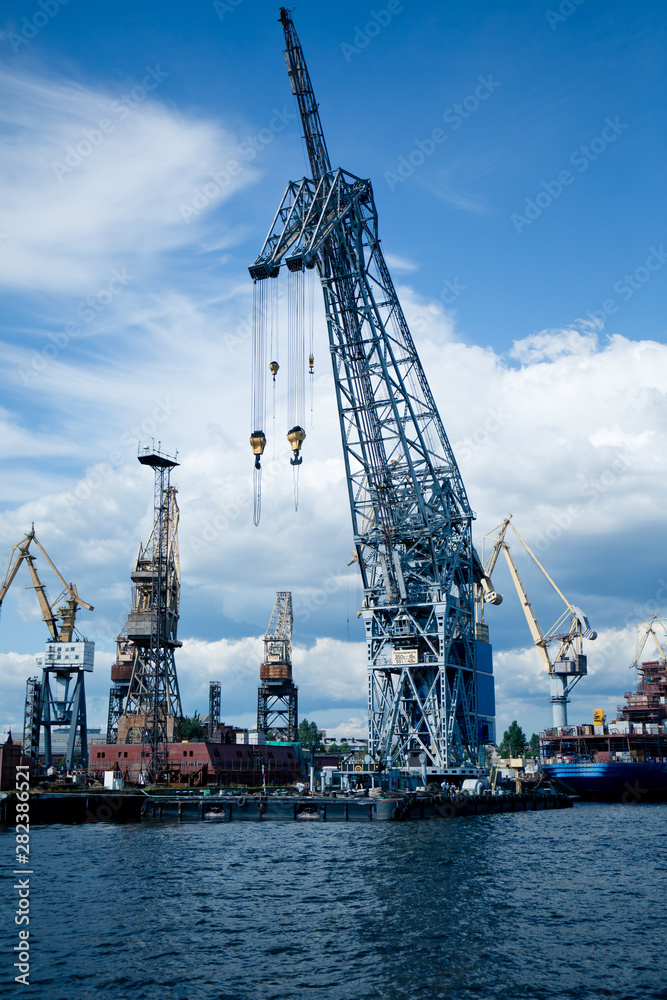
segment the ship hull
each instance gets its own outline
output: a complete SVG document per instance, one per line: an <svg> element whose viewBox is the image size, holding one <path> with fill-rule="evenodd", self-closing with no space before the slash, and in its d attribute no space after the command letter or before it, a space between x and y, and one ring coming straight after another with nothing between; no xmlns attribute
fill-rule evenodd
<svg viewBox="0 0 667 1000"><path fill-rule="evenodd" d="M656 761L646 762L600 762L579 761L543 764L543 771L560 789L590 801L618 801L630 804L653 801L667 801L667 762Z"/></svg>

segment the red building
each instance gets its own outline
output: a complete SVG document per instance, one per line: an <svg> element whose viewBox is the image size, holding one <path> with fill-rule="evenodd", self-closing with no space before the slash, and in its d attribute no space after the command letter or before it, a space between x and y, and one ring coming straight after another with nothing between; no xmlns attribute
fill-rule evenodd
<svg viewBox="0 0 667 1000"><path fill-rule="evenodd" d="M0 791L9 791L15 789L16 781L16 766L28 767L33 778L31 758L23 753L22 744L14 742L10 732L5 743L0 745Z"/></svg>
<svg viewBox="0 0 667 1000"><path fill-rule="evenodd" d="M172 781L194 785L261 785L263 781L262 768L267 786L288 784L302 778L301 752L291 744L261 746L223 742L183 742L168 744L169 769ZM104 771L117 770L128 783L142 783L150 766L151 748L143 744L96 744L90 747L89 774L103 782Z"/></svg>

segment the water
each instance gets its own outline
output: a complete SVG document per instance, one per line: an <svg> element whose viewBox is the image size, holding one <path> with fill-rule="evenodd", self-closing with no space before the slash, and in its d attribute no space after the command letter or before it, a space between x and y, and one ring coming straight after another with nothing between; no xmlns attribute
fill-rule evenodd
<svg viewBox="0 0 667 1000"><path fill-rule="evenodd" d="M582 803L569 810L397 824L323 824L315 823L106 825L35 827L31 835L31 986L15 986L9 955L17 934L9 916L0 995L55 1000L355 1000L533 1000L598 1000L667 1000L663 918L667 879L667 804L633 806ZM10 875L2 884L2 913L12 915L16 904ZM0 835L7 859L13 849L12 831Z"/></svg>

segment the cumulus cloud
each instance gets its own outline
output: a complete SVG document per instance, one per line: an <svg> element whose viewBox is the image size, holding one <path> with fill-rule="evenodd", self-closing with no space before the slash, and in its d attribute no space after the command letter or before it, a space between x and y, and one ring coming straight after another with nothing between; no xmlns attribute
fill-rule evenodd
<svg viewBox="0 0 667 1000"><path fill-rule="evenodd" d="M118 94L50 80L5 75L5 181L0 201L7 227L1 280L20 290L19 320L4 332L0 450L4 468L0 542L7 553L34 521L38 536L61 571L96 608L84 626L100 650L90 696L102 723L114 640L130 605L129 573L138 543L149 536L152 504L152 475L136 462L137 447L154 441L181 455L174 474L181 510L182 606L178 665L185 706L206 710L209 679L223 681L223 712L236 722L253 720L261 642L277 589L292 589L295 612L295 666L302 710L336 735L355 735L346 727L365 715L366 685L358 571L348 564L353 543L326 333L319 304L315 334L316 366L295 510L295 474L289 464L284 368L277 378L275 419L269 397L261 525L252 525L252 458L248 441L252 292L243 261L219 250L234 248L233 218L220 197L216 238L179 217L178 204L236 145L231 130L166 108L157 88L69 174L59 179L51 165L85 128L96 128ZM476 514L476 542L509 513L566 594L587 612L593 625L616 652L578 684L576 698L604 698L604 708L626 689L627 648L613 639L661 602L662 556L654 535L664 529L663 485L667 471L667 345L624 338L585 324L520 335L509 355L462 342L449 311L403 284L398 291ZM546 724L548 691L517 602L508 590L504 605L488 612L496 654L500 720L526 716L535 730ZM3 612L3 646L24 659L44 644L32 593L11 593ZM76 311L112 268L131 265L143 279L129 282L87 323ZM20 713L28 660L19 659L8 695ZM552 613L541 581L529 578L528 590L541 619ZM174 249L202 259L196 272L174 266ZM255 179L248 167L224 196ZM77 318L81 334L63 339L66 322ZM398 270L409 274L412 262L397 260Z"/></svg>

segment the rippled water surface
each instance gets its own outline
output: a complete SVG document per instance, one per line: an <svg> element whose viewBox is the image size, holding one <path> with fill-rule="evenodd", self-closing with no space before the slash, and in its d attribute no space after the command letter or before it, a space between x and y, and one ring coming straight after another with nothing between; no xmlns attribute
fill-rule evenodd
<svg viewBox="0 0 667 1000"><path fill-rule="evenodd" d="M667 805L624 806L580 803L570 810L398 824L321 824L317 823L106 825L37 827L32 830L31 987L13 985L10 952L15 934L10 915L0 995L63 1000L286 1000L312 997L324 1000L509 998L667 1000L667 971L664 916L667 893ZM3 913L13 911L11 877L3 879ZM0 842L13 851L13 833L3 832Z"/></svg>

